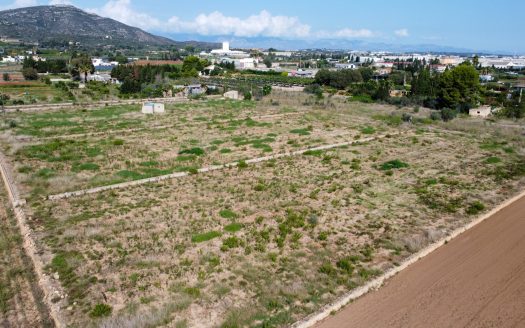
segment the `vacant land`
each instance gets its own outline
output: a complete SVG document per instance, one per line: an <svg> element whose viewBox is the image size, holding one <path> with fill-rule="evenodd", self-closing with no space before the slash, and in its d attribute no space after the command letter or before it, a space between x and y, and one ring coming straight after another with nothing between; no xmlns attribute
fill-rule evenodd
<svg viewBox="0 0 525 328"><path fill-rule="evenodd" d="M401 114L408 110L329 99L319 103L302 95L272 94L273 99L257 102L204 101L168 106L166 115L142 116L137 106L108 107L92 111L60 111L35 114L16 113L5 115L1 144L15 170L14 175L27 202L26 209L50 274L60 280L69 297L59 301L72 325L83 326L89 323L111 326L150 326L199 327L284 326L309 314L353 288L360 285L514 193L523 185L525 143L520 129L505 129L464 118L446 126L428 121L425 113L413 114L413 124L404 123ZM45 198L52 194L171 173L182 170L193 174L182 178L54 201ZM375 136L387 137L321 151L313 151L248 165L247 159L338 143L345 143ZM236 162L236 167L198 174L197 167Z"/></svg>
<svg viewBox="0 0 525 328"><path fill-rule="evenodd" d="M525 259L523 250L525 246L525 197L494 215L486 221L459 237L393 278L386 286L358 300L333 317L328 318L318 327L423 327L432 322L433 326L444 327L450 326L463 327L522 327L525 323Z"/></svg>

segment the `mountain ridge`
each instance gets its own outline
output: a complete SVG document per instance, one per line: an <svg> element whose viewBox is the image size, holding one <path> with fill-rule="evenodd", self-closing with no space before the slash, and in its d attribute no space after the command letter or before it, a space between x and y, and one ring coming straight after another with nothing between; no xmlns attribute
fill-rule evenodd
<svg viewBox="0 0 525 328"><path fill-rule="evenodd" d="M158 36L135 27L127 25L118 21L91 13L70 5L44 5L0 11L0 37L18 40L27 43L33 43L55 45L63 45L72 42L79 42L84 46L103 46L107 45L124 46L183 46L187 44L195 44L196 41L184 42L177 42L168 37ZM211 47L215 45L211 43L204 43Z"/></svg>

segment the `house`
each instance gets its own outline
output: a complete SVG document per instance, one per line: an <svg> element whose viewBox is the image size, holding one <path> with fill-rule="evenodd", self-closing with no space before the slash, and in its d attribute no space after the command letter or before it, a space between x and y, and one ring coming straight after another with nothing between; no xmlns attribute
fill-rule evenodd
<svg viewBox="0 0 525 328"><path fill-rule="evenodd" d="M244 58L235 62L236 66L240 69L254 69L256 66L256 60L252 58Z"/></svg>
<svg viewBox="0 0 525 328"><path fill-rule="evenodd" d="M356 63L336 63L335 66L335 68L339 70L346 69L354 69L358 68L358 64Z"/></svg>
<svg viewBox="0 0 525 328"><path fill-rule="evenodd" d="M165 112L165 108L163 103L159 103L147 102L143 104L142 109L142 113L145 114L154 114L163 113Z"/></svg>
<svg viewBox="0 0 525 328"><path fill-rule="evenodd" d="M490 107L488 106L484 106L477 108L473 108L469 110L469 115L475 117L480 117L485 118L489 116L492 112Z"/></svg>

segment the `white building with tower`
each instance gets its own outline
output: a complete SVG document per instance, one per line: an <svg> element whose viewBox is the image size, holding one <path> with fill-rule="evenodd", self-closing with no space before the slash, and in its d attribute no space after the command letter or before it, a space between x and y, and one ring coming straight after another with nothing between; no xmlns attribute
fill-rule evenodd
<svg viewBox="0 0 525 328"><path fill-rule="evenodd" d="M232 50L231 51L229 42L223 42L222 45L222 49L216 49L211 51L210 55L220 57L245 58L249 57L249 54L245 52L236 50Z"/></svg>

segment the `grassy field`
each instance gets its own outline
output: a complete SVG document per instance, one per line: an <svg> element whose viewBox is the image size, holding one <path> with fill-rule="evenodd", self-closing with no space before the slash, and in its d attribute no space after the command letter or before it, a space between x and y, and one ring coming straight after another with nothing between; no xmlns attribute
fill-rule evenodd
<svg viewBox="0 0 525 328"><path fill-rule="evenodd" d="M69 297L61 301L71 326L140 327L263 327L286 326L387 270L429 243L436 240L508 197L523 186L525 143L519 121L514 128L501 128L498 124L463 117L447 124L430 122L424 110L413 114L415 124L402 123L401 114L410 110L351 102L331 97L320 104L301 94L275 94L261 102L204 101L168 106L165 115L143 116L135 106L109 107L93 111L61 111L29 114L17 113L5 115L0 141L13 167L16 180L28 202L26 207L49 273L58 276ZM180 171L193 172L197 168L297 150L385 135L386 138L271 160L149 184L56 201L45 199L50 194Z"/></svg>

